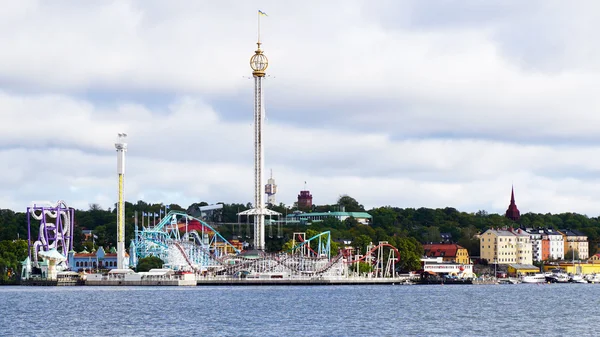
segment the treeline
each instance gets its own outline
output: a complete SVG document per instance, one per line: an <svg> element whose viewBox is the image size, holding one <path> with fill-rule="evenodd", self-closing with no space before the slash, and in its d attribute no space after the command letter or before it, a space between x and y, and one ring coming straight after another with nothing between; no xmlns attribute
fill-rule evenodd
<svg viewBox="0 0 600 337"><path fill-rule="evenodd" d="M443 233L449 233L453 241L467 248L471 256L479 256L479 242L475 235L491 227L546 227L556 229L570 228L578 230L588 235L590 246L590 254L594 254L600 238L600 219L574 213L550 214L540 214L528 213L521 216L520 225L498 214L489 214L483 210L473 213L462 212L450 207L438 209L418 208L379 207L367 210L354 198L346 195L339 198L337 204L315 206L307 212L323 212L344 210L350 212L366 211L373 217L371 226L362 225L352 218L342 221L332 218L306 225L301 224L268 227L266 241L268 251L279 251L292 237L294 232L306 232L308 228L314 231L331 231L332 239L337 241L346 240L364 249L369 242L387 241L401 250L403 261L417 260L422 252L422 244L429 242L441 242ZM83 241L83 229L93 230L95 246L103 246L107 248L116 246L116 212L114 208L105 210L93 203L88 210L75 210L75 249L80 252L84 247L90 251L92 243ZM223 204L223 209L213 213L207 221L217 229L225 238L251 242L252 224L238 223L238 213L251 207L251 204ZM154 221L154 214L157 214L156 221L167 210L180 210L199 217L198 207L208 205L206 202L198 202L184 208L176 204L151 204L141 201L134 203L126 202L125 208L126 226L126 245L134 237L134 213L138 212L138 224L141 225L142 214L151 214L150 221ZM0 240L27 239L27 218L25 213L14 212L10 210L0 210ZM294 212L297 208L280 204L269 207L285 215ZM32 226L32 235L36 238L38 229Z"/></svg>

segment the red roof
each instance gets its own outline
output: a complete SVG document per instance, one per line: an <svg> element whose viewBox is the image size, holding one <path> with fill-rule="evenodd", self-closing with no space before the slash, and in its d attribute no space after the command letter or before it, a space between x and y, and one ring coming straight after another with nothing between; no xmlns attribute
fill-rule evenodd
<svg viewBox="0 0 600 337"><path fill-rule="evenodd" d="M96 253L75 253L74 256L74 258L96 258ZM115 257L118 255L115 253L106 253L104 256L105 258L110 257ZM124 252L125 256L125 257L129 257L129 256L128 252Z"/></svg>
<svg viewBox="0 0 600 337"><path fill-rule="evenodd" d="M107 253L106 255L105 253L105 258L108 257L115 257L115 258L117 257L117 253ZM128 251L127 253L125 250L124 255L124 257L129 257Z"/></svg>
<svg viewBox="0 0 600 337"><path fill-rule="evenodd" d="M78 258L89 257L94 257L95 259L96 255L95 253L76 253L75 252L74 257Z"/></svg>
<svg viewBox="0 0 600 337"><path fill-rule="evenodd" d="M203 225L200 221L196 220L190 220L187 225L188 231L192 231L195 230L199 233L203 232L204 230L204 233L212 233L213 231L208 227ZM186 223L178 223L178 227L180 232L184 232L186 227Z"/></svg>
<svg viewBox="0 0 600 337"><path fill-rule="evenodd" d="M423 244L424 252L425 256L432 257L456 257L458 249L465 249L458 244L446 243L440 243L436 244Z"/></svg>

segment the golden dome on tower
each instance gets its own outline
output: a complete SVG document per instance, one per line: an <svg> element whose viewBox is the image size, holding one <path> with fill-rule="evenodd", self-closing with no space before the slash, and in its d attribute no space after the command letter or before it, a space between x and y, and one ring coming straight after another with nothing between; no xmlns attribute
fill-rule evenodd
<svg viewBox="0 0 600 337"><path fill-rule="evenodd" d="M255 54L251 57L250 61L250 65L253 71L253 75L256 77L265 77L265 72L268 66L268 61L267 57L263 53L260 47L261 43L257 41L258 48L255 52Z"/></svg>

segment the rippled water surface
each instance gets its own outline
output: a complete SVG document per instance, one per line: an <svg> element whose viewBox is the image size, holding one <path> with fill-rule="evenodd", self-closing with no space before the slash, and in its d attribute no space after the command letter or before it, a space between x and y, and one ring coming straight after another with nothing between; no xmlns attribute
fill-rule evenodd
<svg viewBox="0 0 600 337"><path fill-rule="evenodd" d="M399 286L305 286L231 287L26 287L8 286L0 287L0 335L55 336L172 336L190 335L199 336L225 335L232 336L404 336L408 335L429 336L435 335L452 336L588 336L600 336L600 285L584 284L563 284L533 285L524 284L476 286L461 285Z"/></svg>

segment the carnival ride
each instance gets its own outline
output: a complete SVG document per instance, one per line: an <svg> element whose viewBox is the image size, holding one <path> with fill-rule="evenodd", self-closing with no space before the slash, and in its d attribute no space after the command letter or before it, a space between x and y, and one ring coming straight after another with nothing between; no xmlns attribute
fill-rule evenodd
<svg viewBox="0 0 600 337"><path fill-rule="evenodd" d="M154 255L165 261L165 267L177 270L188 270L200 274L218 277L251 278L296 278L300 277L315 278L342 277L349 276L356 262L366 262L373 266L370 277L394 277L395 273L394 269L400 257L397 249L385 242L380 242L378 246L370 245L365 255L352 255L348 249L337 252L331 252L331 233L327 231L306 239L306 233L294 233L291 250L279 253L266 253L262 251L242 251L228 241L217 231L205 222L180 211L172 211L155 226L144 227L136 232L135 239L131 246L133 258L141 258ZM134 266L138 262L133 260Z"/></svg>
<svg viewBox="0 0 600 337"><path fill-rule="evenodd" d="M230 254L240 253L239 249L222 237L220 233L205 222L180 211L171 211L155 226L142 227L140 231L136 228L134 240L131 248L133 258L132 265L137 265L138 259L153 256L161 258L165 263L165 267L178 270L192 270L198 272L205 271L212 268L217 268L223 264L222 258Z"/></svg>
<svg viewBox="0 0 600 337"><path fill-rule="evenodd" d="M376 246L371 243L366 247L367 252L363 255L357 254L352 256L352 249L345 250L345 254L348 258L346 263L350 264L354 267L353 271L357 276L359 273L359 262L367 262L372 268L372 277L379 277L383 278L396 277L396 266L400 261L400 252L386 241L380 241Z"/></svg>
<svg viewBox="0 0 600 337"><path fill-rule="evenodd" d="M66 270L69 267L67 258L68 254L73 248L73 229L74 209L68 207L64 201L61 200L54 204L47 202L40 202L34 203L27 208L28 237L29 257L30 262L34 267L39 268L40 264L39 258L41 257L56 264L56 271ZM39 230L37 239L32 243L32 226L39 222Z"/></svg>
<svg viewBox="0 0 600 337"><path fill-rule="evenodd" d="M293 244L293 246L289 251L285 252L270 254L261 252L257 254L240 255L231 257L226 260L227 264L223 269L218 271L218 275L228 275L241 278L281 278L345 276L347 268L343 264L342 255L337 255L332 260L331 255L330 232L328 231L316 235L307 240L304 240L305 233L293 233L298 236L300 241L298 245ZM315 246L313 249L311 243Z"/></svg>

